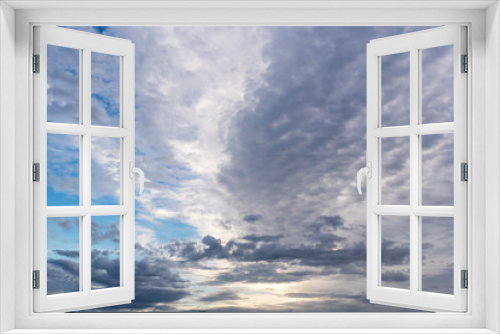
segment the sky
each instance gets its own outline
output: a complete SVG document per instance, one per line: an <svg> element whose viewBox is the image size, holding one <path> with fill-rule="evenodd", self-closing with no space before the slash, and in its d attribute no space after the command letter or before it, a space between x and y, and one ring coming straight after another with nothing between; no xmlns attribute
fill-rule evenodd
<svg viewBox="0 0 500 334"><path fill-rule="evenodd" d="M428 27L72 27L79 30L128 39L136 45L136 165L146 173L145 193L136 196L136 299L130 304L93 310L97 312L400 312L409 310L372 304L366 300L366 200L356 192L355 173L366 164L366 45L370 40L420 30ZM422 123L453 122L453 83L452 46L422 50ZM48 122L78 123L79 76L78 51L49 45L48 52ZM79 223L77 218L48 218L48 294L78 291ZM453 218L429 218L422 220L423 278L424 291L452 293ZM79 205L79 137L53 134L48 135L48 205ZM453 161L453 137L449 135L430 135L422 137L422 192L424 205L453 205L453 181L451 172ZM92 289L119 286L119 216L92 217ZM92 125L119 126L119 57L92 53ZM382 56L382 127L409 124L409 54ZM409 217L382 217L382 286L409 288ZM119 204L120 142L116 138L92 138L92 205ZM382 139L382 204L409 204L409 137Z"/></svg>

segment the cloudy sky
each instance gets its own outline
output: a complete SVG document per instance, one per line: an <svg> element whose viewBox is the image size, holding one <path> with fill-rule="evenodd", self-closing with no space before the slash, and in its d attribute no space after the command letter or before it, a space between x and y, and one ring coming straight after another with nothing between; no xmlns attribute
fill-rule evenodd
<svg viewBox="0 0 500 334"><path fill-rule="evenodd" d="M136 48L136 165L146 173L145 193L136 197L136 297L132 304L102 309L98 311L147 312L394 312L405 310L371 304L366 299L366 220L365 197L357 193L354 174L366 164L366 44L373 39L426 29L422 27L79 27L75 29L133 40ZM48 52L48 122L78 123L78 51L50 45ZM78 291L78 218L53 218L48 220L48 284L49 294ZM67 135L48 135L48 205L79 205L79 138ZM453 80L449 46L423 52L423 123L453 121ZM451 293L453 218L427 218L423 223L423 286L426 291ZM441 171L453 164L453 138L446 134L422 137L422 163L429 167L422 177L425 204L453 205L452 177ZM92 217L92 288L119 286L119 217ZM119 125L119 61L116 56L92 54L92 125ZM383 217L382 286L409 288L409 217ZM409 60L407 53L382 58L382 126L408 125ZM92 141L92 204L119 204L119 139L95 137ZM409 138L382 139L382 204L409 204Z"/></svg>

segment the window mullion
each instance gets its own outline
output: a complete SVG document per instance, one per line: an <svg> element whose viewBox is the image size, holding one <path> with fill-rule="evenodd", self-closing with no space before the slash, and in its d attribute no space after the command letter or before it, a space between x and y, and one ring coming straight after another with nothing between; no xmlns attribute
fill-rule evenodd
<svg viewBox="0 0 500 334"><path fill-rule="evenodd" d="M418 175L419 171L419 137L414 131L418 124L419 92L419 63L418 50L414 48L410 50L410 126L411 130L410 137L410 206L411 210L410 217L410 289L411 293L416 293L418 289L420 273L420 247L419 218L412 210L419 204L418 200L419 192L419 179Z"/></svg>
<svg viewBox="0 0 500 334"><path fill-rule="evenodd" d="M80 276L83 283L83 291L89 293L91 290L91 216L89 210L82 218L81 235L82 235L80 244L82 269ZM87 48L83 50L82 65L82 87L81 91L82 97L82 125L89 128L91 124L91 50ZM82 156L81 161L82 171L81 175L82 189L82 198L83 206L90 209L91 201L91 136L90 131L82 136Z"/></svg>

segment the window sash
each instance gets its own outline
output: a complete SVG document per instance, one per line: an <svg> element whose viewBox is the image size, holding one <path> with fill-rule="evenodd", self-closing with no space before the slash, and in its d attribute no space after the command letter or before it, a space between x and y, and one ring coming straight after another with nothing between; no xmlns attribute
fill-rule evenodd
<svg viewBox="0 0 500 334"><path fill-rule="evenodd" d="M372 303L435 311L454 311L465 312L467 308L467 290L461 288L461 270L467 270L467 182L460 181L460 162L467 162L466 117L467 76L461 73L460 55L467 53L465 40L466 32L465 27L454 26L431 29L372 41L367 45L367 160L372 166L372 177L367 180L367 297ZM419 124L421 95L420 82L421 71L420 50L446 45L454 45L454 123ZM447 295L420 291L422 271L421 264L422 251L421 216L446 217L454 217L454 265L453 274L454 291L453 295ZM421 148L419 136L425 134L442 134L453 133L454 137L454 207L423 206L419 204L419 193L422 189L421 174ZM381 286L381 253L382 243L381 218L383 214L410 216L410 290L397 289ZM381 122L381 56L410 52L410 125L383 128ZM381 205L381 137L410 137L410 205Z"/></svg>
<svg viewBox="0 0 500 334"><path fill-rule="evenodd" d="M34 161L40 163L40 181L34 184L34 238L35 246L33 270L40 270L40 289L33 289L35 312L71 311L127 303L134 299L134 244L135 236L134 219L135 203L134 184L128 173L129 161L134 161L134 70L134 46L130 41L60 28L37 26L34 31L34 54L40 54L40 73L34 74ZM80 79L79 124L47 123L47 45L61 46L80 50ZM47 221L48 217L79 217L79 272L80 292L47 295ZM47 133L55 134L76 135L80 136L80 206L47 206ZM120 127L116 128L95 126L91 125L91 52L97 52L120 56ZM91 216L120 215L120 286L95 290L91 289ZM92 136L121 138L120 158L121 171L120 180L121 191L120 198L121 205L96 206L91 204L91 140Z"/></svg>

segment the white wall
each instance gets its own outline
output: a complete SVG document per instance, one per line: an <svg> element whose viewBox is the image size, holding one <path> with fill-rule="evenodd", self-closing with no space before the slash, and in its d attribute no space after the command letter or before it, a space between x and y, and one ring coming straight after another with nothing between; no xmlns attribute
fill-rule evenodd
<svg viewBox="0 0 500 334"><path fill-rule="evenodd" d="M500 324L499 320L500 308L499 304L500 296L500 270L499 261L500 247L497 241L500 233L500 175L499 171L500 161L500 109L500 66L499 62L500 50L500 31L499 4L497 3L487 8L486 23L486 67L487 71L486 82L486 159L486 168L485 173L488 180L485 187L487 220L486 225L486 243L490 254L486 254L486 306L486 328L500 333Z"/></svg>
<svg viewBox="0 0 500 334"><path fill-rule="evenodd" d="M0 334L14 328L14 299L14 288L15 284L14 277L14 241L12 237L14 233L15 211L14 199L15 191L14 175L15 157L14 145L15 135L14 129L15 125L14 98L15 93L14 80L15 58L15 11L8 5L0 2L0 125L0 274Z"/></svg>

